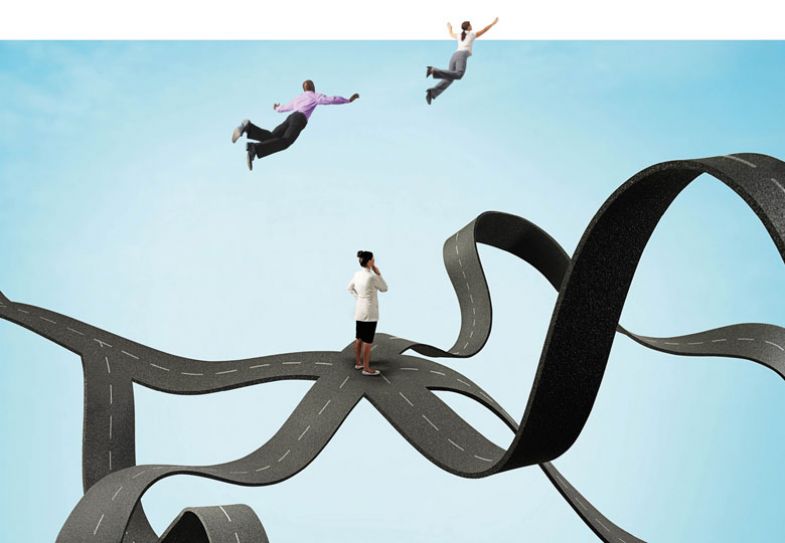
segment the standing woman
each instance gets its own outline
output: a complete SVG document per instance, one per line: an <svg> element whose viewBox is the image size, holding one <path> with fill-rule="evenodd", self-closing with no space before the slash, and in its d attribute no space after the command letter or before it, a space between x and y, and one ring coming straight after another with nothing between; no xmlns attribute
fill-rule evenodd
<svg viewBox="0 0 785 543"><path fill-rule="evenodd" d="M356 300L355 316L356 324L356 331L355 350L356 356L355 369L362 369L362 374L368 376L379 376L381 371L370 368L370 356L376 328L379 316L378 307L377 291L386 292L388 287L375 263L373 252L360 250L357 254L361 269L355 273L347 288Z"/></svg>
<svg viewBox="0 0 785 543"><path fill-rule="evenodd" d="M456 34L453 30L451 23L447 22L448 32L452 38L458 40L458 45L457 49L453 54L450 60L448 69L444 70L428 66L426 72L426 77L431 76L435 79L441 79L434 87L427 89L426 94L426 101L430 105L433 99L440 95L445 89L451 85L454 80L458 80L462 78L466 70L467 59L472 53L473 41L484 34L498 22L498 17L496 17L493 22L476 33L472 31L472 24L468 21L464 21L461 25L462 30L460 34Z"/></svg>

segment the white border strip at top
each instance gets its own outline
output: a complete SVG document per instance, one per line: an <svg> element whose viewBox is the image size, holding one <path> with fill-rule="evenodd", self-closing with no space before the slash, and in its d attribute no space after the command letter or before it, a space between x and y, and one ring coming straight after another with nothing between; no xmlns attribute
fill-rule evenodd
<svg viewBox="0 0 785 543"><path fill-rule="evenodd" d="M446 39L445 22L451 20L454 24L469 18L478 28L499 15L501 23L485 37L492 39L785 39L784 9L780 0L757 0L731 1L703 0L531 0L498 2L482 0L229 0L199 2L180 0L28 0L6 3L0 21L0 39L297 39L339 40L368 39L385 40Z"/></svg>

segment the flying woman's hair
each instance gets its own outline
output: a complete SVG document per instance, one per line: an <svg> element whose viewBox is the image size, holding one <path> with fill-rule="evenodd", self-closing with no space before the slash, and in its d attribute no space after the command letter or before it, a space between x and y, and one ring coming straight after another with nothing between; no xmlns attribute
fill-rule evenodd
<svg viewBox="0 0 785 543"><path fill-rule="evenodd" d="M362 267L366 267L368 263L373 257L373 252L361 250L357 252L357 256L359 260L359 262Z"/></svg>
<svg viewBox="0 0 785 543"><path fill-rule="evenodd" d="M467 33L467 30L470 25L470 21L464 21L461 25L462 31L461 36L461 40L462 42L465 38Z"/></svg>

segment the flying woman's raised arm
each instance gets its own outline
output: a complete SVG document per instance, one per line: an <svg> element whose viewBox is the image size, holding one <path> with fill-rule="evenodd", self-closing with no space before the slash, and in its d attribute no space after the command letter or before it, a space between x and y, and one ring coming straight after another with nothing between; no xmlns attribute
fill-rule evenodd
<svg viewBox="0 0 785 543"><path fill-rule="evenodd" d="M476 33L476 37L480 37L493 27L494 25L498 23L499 18L497 17L496 17L493 22L488 25Z"/></svg>
<svg viewBox="0 0 785 543"><path fill-rule="evenodd" d="M456 35L450 22L447 23L448 32L453 39L456 39Z"/></svg>

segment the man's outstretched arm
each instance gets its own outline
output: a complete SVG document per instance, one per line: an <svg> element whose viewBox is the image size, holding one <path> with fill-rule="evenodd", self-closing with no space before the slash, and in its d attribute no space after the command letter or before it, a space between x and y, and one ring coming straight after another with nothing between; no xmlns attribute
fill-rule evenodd
<svg viewBox="0 0 785 543"><path fill-rule="evenodd" d="M350 103L354 101L360 97L359 93L354 93L349 99L339 96L327 96L323 94L319 94L317 98L317 103L320 105L329 105Z"/></svg>
<svg viewBox="0 0 785 543"><path fill-rule="evenodd" d="M274 104L274 110L278 112L285 112L292 111L294 108L294 100L293 100L288 103L284 105L277 103Z"/></svg>

